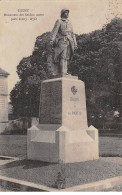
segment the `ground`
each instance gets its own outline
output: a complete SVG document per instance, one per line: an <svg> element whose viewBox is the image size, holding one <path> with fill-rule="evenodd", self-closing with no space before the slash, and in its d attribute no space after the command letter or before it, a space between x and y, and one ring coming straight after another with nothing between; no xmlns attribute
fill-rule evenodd
<svg viewBox="0 0 122 195"><path fill-rule="evenodd" d="M24 136L16 135L0 135L0 155L11 156L15 156L20 158L13 161L6 161L1 160L0 169L0 175L1 175L31 182L37 183L51 187L56 187L57 183L57 173L60 172L64 181L64 184L66 188L71 186L83 184L92 182L122 175L122 138L114 136L115 137L110 137L100 136L99 141L100 159L98 160L84 162L76 163L59 164L51 163L36 161L28 160L26 159L27 141L27 136L23 135ZM121 191L122 187L121 185L116 186L116 187L108 189L108 191ZM8 189L4 190L2 187L1 191L5 191Z"/></svg>
<svg viewBox="0 0 122 195"><path fill-rule="evenodd" d="M103 157L98 160L74 163L60 164L43 162L39 161L27 160L17 160L0 166L0 175L10 177L17 179L24 180L34 183L39 183L37 184L45 185L51 187L56 187L56 183L58 174L59 171L61 174L63 180L64 178L65 186L66 188L82 184L89 183L105 179L118 176L121 176L122 172L122 159L118 158L111 157L107 158Z"/></svg>

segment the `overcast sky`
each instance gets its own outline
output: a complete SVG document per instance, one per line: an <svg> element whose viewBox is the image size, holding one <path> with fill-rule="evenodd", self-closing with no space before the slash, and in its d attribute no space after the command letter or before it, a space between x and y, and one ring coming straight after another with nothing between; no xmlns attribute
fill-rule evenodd
<svg viewBox="0 0 122 195"><path fill-rule="evenodd" d="M2 20L1 19L0 38L0 67L9 72L10 74L8 81L9 92L11 91L18 79L16 71L16 67L19 63L22 58L31 55L33 50L36 37L47 31L51 31L53 27L56 20L60 18L60 10L67 7L70 11L69 19L72 21L74 32L78 34L88 33L94 30L101 29L103 25L107 22L106 17L108 17L110 12L109 7L109 0L66 0L49 0L51 1L45 0L25 0L27 1L19 0L13 0L9 1L5 0L0 2L0 12ZM11 21L11 17L4 16L4 14L19 14L18 9L29 9L29 13L33 13L41 14L43 15L39 17L34 21L29 20L27 21Z"/></svg>

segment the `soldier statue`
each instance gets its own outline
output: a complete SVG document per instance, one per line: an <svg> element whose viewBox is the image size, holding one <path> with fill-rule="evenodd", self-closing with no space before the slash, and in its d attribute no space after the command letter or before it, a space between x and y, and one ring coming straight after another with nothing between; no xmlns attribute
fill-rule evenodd
<svg viewBox="0 0 122 195"><path fill-rule="evenodd" d="M58 68L58 70L57 74L62 76L68 74L67 70L68 68L68 64L71 60L73 56L75 48L76 50L77 48L77 44L75 35L73 31L72 23L68 19L69 14L69 10L67 9L62 9L61 12L61 19L58 19L55 24L51 34L51 37L50 44L53 48L54 53L53 55L53 59L54 65L55 63Z"/></svg>

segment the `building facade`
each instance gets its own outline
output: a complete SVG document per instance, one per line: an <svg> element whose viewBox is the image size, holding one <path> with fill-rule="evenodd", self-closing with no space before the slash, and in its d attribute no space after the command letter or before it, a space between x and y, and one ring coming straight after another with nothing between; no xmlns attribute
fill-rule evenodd
<svg viewBox="0 0 122 195"><path fill-rule="evenodd" d="M8 80L7 80L9 73L8 73L2 69L0 67L0 133L2 133L5 129L7 127L8 121Z"/></svg>

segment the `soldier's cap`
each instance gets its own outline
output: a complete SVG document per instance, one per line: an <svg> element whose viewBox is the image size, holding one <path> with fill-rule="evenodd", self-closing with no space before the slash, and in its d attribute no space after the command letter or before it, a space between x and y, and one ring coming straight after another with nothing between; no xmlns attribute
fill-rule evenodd
<svg viewBox="0 0 122 195"><path fill-rule="evenodd" d="M69 13L69 10L67 9L62 9L61 12L61 16L64 12L68 11Z"/></svg>

